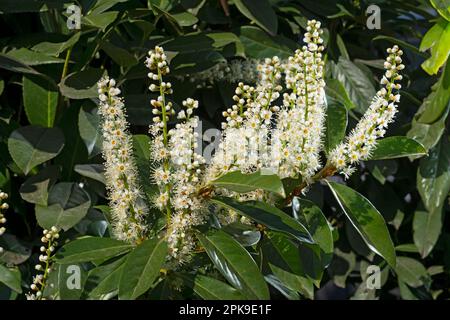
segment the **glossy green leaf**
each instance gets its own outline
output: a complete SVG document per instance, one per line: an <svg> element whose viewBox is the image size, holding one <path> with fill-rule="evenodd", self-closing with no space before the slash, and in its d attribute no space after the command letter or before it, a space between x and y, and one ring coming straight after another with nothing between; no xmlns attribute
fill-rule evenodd
<svg viewBox="0 0 450 320"><path fill-rule="evenodd" d="M425 123L429 124L433 123L438 120L445 112L449 104L450 98L450 63L447 63L446 66L437 83L434 84L432 88L432 92L424 99L422 104L417 113L418 113L417 121L421 123Z"/></svg>
<svg viewBox="0 0 450 320"><path fill-rule="evenodd" d="M234 210L239 214L247 217L257 222L266 226L272 230L281 232L290 236L291 236L300 241L308 243L313 243L311 236L306 227L301 224L301 223L282 211L265 203L258 201L252 201L240 202L231 198L217 197L210 200L213 203L228 209Z"/></svg>
<svg viewBox="0 0 450 320"><path fill-rule="evenodd" d="M445 123L450 107L450 103L449 105L439 119L435 122L431 124L421 123L414 119L412 123L411 128L407 134L408 137L413 139L420 143L428 150L434 147L439 141L446 127Z"/></svg>
<svg viewBox="0 0 450 320"><path fill-rule="evenodd" d="M36 126L24 126L17 129L12 132L8 140L8 149L14 161L23 172L27 174L36 166L57 156L61 151L64 145L64 137L60 129L56 128L44 128Z"/></svg>
<svg viewBox="0 0 450 320"><path fill-rule="evenodd" d="M26 48L22 48L16 49L10 51L6 53L7 56L17 60L24 64L29 66L42 65L48 64L63 63L64 61L63 59L57 58L47 54L40 52L33 51Z"/></svg>
<svg viewBox="0 0 450 320"><path fill-rule="evenodd" d="M128 255L119 283L119 298L124 300L135 299L150 289L160 273L160 270L166 258L168 251L167 242L163 239L150 239L143 242Z"/></svg>
<svg viewBox="0 0 450 320"><path fill-rule="evenodd" d="M374 160L393 159L402 157L417 156L422 156L427 154L426 150L423 145L416 141L410 138L401 136L393 136L378 140L375 149L370 156L370 160Z"/></svg>
<svg viewBox="0 0 450 320"><path fill-rule="evenodd" d="M119 12L117 11L108 11L110 12L96 13L92 13L86 16L82 16L81 23L88 26L94 27L100 29L104 31L109 25L115 21L118 16Z"/></svg>
<svg viewBox="0 0 450 320"><path fill-rule="evenodd" d="M437 10L440 15L448 21L450 22L450 1L448 0L430 0L431 3L433 7Z"/></svg>
<svg viewBox="0 0 450 320"><path fill-rule="evenodd" d="M371 100L376 92L373 84L366 74L352 62L340 56L337 64L333 65L332 71L334 78L341 82L344 86L349 95L350 98L354 104L357 111L361 113L365 112Z"/></svg>
<svg viewBox="0 0 450 320"><path fill-rule="evenodd" d="M446 61L450 53L450 22L443 20L441 20L432 28L429 31L424 37L424 41L427 42L421 44L421 51L428 49L430 49L431 57L422 63L422 67L428 74L432 75L437 73L439 69ZM430 37L434 37L433 41L429 40Z"/></svg>
<svg viewBox="0 0 450 320"><path fill-rule="evenodd" d="M50 42L46 41L38 43L38 44L32 47L33 51L37 51L50 55L57 56L67 49L75 45L78 41L80 37L81 33L82 32L76 32L75 34L70 37L67 41L59 42Z"/></svg>
<svg viewBox="0 0 450 320"><path fill-rule="evenodd" d="M278 24L277 16L271 6L270 1L266 0L235 0L234 3L242 14L254 22L274 37L277 34Z"/></svg>
<svg viewBox="0 0 450 320"><path fill-rule="evenodd" d="M121 258L111 263L105 265L99 266L89 271L88 277L86 281L85 287L85 291L88 292L88 297L94 299L101 299L102 296L110 294L114 292L118 293L118 284L122 275L124 268L126 257Z"/></svg>
<svg viewBox="0 0 450 320"><path fill-rule="evenodd" d="M422 257L423 258L427 257L431 252L437 242L440 235L443 224L443 212L442 208L437 208L432 211L428 212L424 210L418 210L414 212L413 225L413 233L414 243Z"/></svg>
<svg viewBox="0 0 450 320"><path fill-rule="evenodd" d="M328 222L321 209L311 201L304 199L294 198L292 202L294 217L299 220L302 224L306 226L314 241L320 248L322 252L322 259L325 268L330 263L334 248L333 241L332 228Z"/></svg>
<svg viewBox="0 0 450 320"><path fill-rule="evenodd" d="M85 69L85 70L78 72L70 74L62 80L60 84L59 83L61 94L68 98L73 99L78 99L93 98L98 97L97 86L97 82L103 76L104 70L98 69Z"/></svg>
<svg viewBox="0 0 450 320"><path fill-rule="evenodd" d="M57 251L56 260L59 264L65 264L85 262L111 258L126 253L132 249L132 245L128 243L121 241L109 238L87 237L74 240L64 245L61 249Z"/></svg>
<svg viewBox="0 0 450 320"><path fill-rule="evenodd" d="M59 95L56 87L48 81L40 77L32 75L24 75L23 80L23 100L25 112L31 125L39 125L43 127L52 127L54 123Z"/></svg>
<svg viewBox="0 0 450 320"><path fill-rule="evenodd" d="M58 166L53 165L47 167L43 169L37 174L27 179L20 187L19 191L22 198L23 199L28 202L45 206L47 205L48 195L48 191L51 186L53 186L60 174L61 168Z"/></svg>
<svg viewBox="0 0 450 320"><path fill-rule="evenodd" d="M395 271L399 279L407 284L412 287L415 288L419 287L423 285L428 286L430 282L430 278L425 267L418 261L414 259L407 257L397 257L397 265Z"/></svg>
<svg viewBox="0 0 450 320"><path fill-rule="evenodd" d="M312 280L308 279L308 278L297 275L284 270L270 263L270 267L275 276L287 287L292 290L296 291L300 293L305 297L309 299L314 299L314 286Z"/></svg>
<svg viewBox="0 0 450 320"><path fill-rule="evenodd" d="M431 212L441 208L450 190L450 143L448 138L444 135L441 139L440 143L430 150L428 157L421 159L419 168L417 174L417 188L420 194L426 209Z"/></svg>
<svg viewBox="0 0 450 320"><path fill-rule="evenodd" d="M78 120L78 126L80 135L84 142L86 146L89 156L92 157L97 155L101 153L102 147L102 138L100 126L100 117L98 113L98 108L90 109L84 106L80 110Z"/></svg>
<svg viewBox="0 0 450 320"><path fill-rule="evenodd" d="M346 107L344 109L350 110L355 107L346 90L342 83L336 79L328 79L326 85L325 90L327 97L329 108L331 104L332 105L340 104Z"/></svg>
<svg viewBox="0 0 450 320"><path fill-rule="evenodd" d="M283 38L281 36L275 37L270 36L260 29L256 27L252 26L244 26L240 28L239 37L243 45L244 45L246 54L250 57L260 59L272 56L277 56L281 58L286 58L294 53L288 41L283 41Z"/></svg>
<svg viewBox="0 0 450 320"><path fill-rule="evenodd" d="M264 300L269 299L269 293L268 288L261 273L251 255L235 240L225 232L219 230L203 235L198 233L197 236L201 244L205 249L212 262L225 278L237 289L250 299L260 299Z"/></svg>
<svg viewBox="0 0 450 320"><path fill-rule="evenodd" d="M238 222L234 222L229 224L222 227L222 229L229 234L242 245L245 247L250 247L257 244L261 238L261 232L254 227Z"/></svg>
<svg viewBox="0 0 450 320"><path fill-rule="evenodd" d="M2 283L18 293L22 293L21 282L21 273L19 269L17 267L13 268L9 268L5 266L0 264L0 283Z"/></svg>
<svg viewBox="0 0 450 320"><path fill-rule="evenodd" d="M82 164L78 165L75 165L74 170L76 172L83 176L93 179L100 182L104 184L106 184L104 173L104 166L101 164Z"/></svg>
<svg viewBox="0 0 450 320"><path fill-rule="evenodd" d="M35 209L36 213L36 218L40 226L49 230L52 226L62 229L66 231L75 225L86 215L91 204L91 201L88 193L81 188L77 183L61 182L52 187L49 193L48 202L48 206L36 205Z"/></svg>
<svg viewBox="0 0 450 320"><path fill-rule="evenodd" d="M265 173L261 171L258 171L254 173L248 174L241 173L240 171L232 171L212 181L211 184L217 187L226 188L226 189L240 193L246 193L257 189L261 189L267 191L272 192L281 196L285 198L285 194L282 182L278 176L270 172Z"/></svg>
<svg viewBox="0 0 450 320"><path fill-rule="evenodd" d="M326 133L324 141L325 141L325 151L329 152L335 148L339 143L343 141L346 131L348 119L347 110L342 105L336 104L329 104L327 108L326 123Z"/></svg>
<svg viewBox="0 0 450 320"><path fill-rule="evenodd" d="M370 249L385 259L391 267L395 267L396 261L395 250L384 218L372 204L369 200L354 190L342 184L328 181L327 182L331 190L342 209L353 225L360 234Z"/></svg>
<svg viewBox="0 0 450 320"><path fill-rule="evenodd" d="M221 281L207 276L197 275L195 279L193 288L196 294L198 294L202 299L207 300L244 300L245 298L239 291L225 283Z"/></svg>

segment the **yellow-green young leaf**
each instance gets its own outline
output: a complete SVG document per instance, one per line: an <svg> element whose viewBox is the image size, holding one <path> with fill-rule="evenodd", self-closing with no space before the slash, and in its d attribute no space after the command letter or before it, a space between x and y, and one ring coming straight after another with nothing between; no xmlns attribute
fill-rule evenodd
<svg viewBox="0 0 450 320"><path fill-rule="evenodd" d="M370 249L385 259L391 267L395 268L396 262L396 258L394 246L392 241L385 221L383 217L380 213L372 204L369 200L354 190L342 184L328 181L327 182L333 194L344 212Z"/></svg>
<svg viewBox="0 0 450 320"><path fill-rule="evenodd" d="M271 6L270 2L267 0L235 0L234 3L242 14L248 18L253 21L259 26L273 36L277 35L278 23L277 16Z"/></svg>
<svg viewBox="0 0 450 320"><path fill-rule="evenodd" d="M376 160L391 159L403 157L416 156L422 156L427 154L426 150L423 145L416 141L410 138L401 136L393 136L378 140L375 150L371 153L370 160Z"/></svg>
<svg viewBox="0 0 450 320"><path fill-rule="evenodd" d="M438 145L431 149L428 157L421 159L417 175L417 187L427 211L433 212L438 209L441 208L450 190L450 142L446 135L443 135Z"/></svg>
<svg viewBox="0 0 450 320"><path fill-rule="evenodd" d="M420 123L435 124L448 108L450 97L450 63L446 63L446 65L438 81L434 84L432 88L432 92L424 99L422 104L418 112L417 112L419 116L417 120Z"/></svg>
<svg viewBox="0 0 450 320"><path fill-rule="evenodd" d="M225 278L237 289L249 299L257 299L266 300L270 298L267 285L261 272L249 252L228 234L220 230L216 231L212 231L204 235L198 233L197 236L201 244L205 249L212 262Z"/></svg>
<svg viewBox="0 0 450 320"><path fill-rule="evenodd" d="M135 299L150 289L159 275L168 252L167 242L163 239L148 239L135 248L128 256L124 266L124 271L121 276L119 283L119 299L126 300Z"/></svg>
<svg viewBox="0 0 450 320"><path fill-rule="evenodd" d="M244 300L245 298L238 290L221 281L207 276L198 275L195 277L193 289L195 293L205 300Z"/></svg>
<svg viewBox="0 0 450 320"><path fill-rule="evenodd" d="M56 261L60 264L66 264L84 262L111 258L126 253L132 249L132 245L128 243L110 238L88 237L84 237L70 242L63 246L56 254Z"/></svg>
<svg viewBox="0 0 450 320"><path fill-rule="evenodd" d="M264 174L264 172L258 171L254 173L250 174L245 174L238 171L232 171L222 176L211 182L211 184L217 187L221 187L233 191L240 193L246 193L257 189L261 189L267 191L272 192L281 196L285 198L285 194L282 181L277 175L270 173Z"/></svg>
<svg viewBox="0 0 450 320"><path fill-rule="evenodd" d="M36 166L55 157L60 153L64 145L64 136L59 128L44 128L36 126L24 126L26 127L21 127L12 132L8 140L8 148L11 156L19 168L26 174Z"/></svg>
<svg viewBox="0 0 450 320"><path fill-rule="evenodd" d="M32 75L24 75L23 80L23 99L25 112L31 125L39 125L43 127L53 127L58 101L58 92L55 86L44 78Z"/></svg>
<svg viewBox="0 0 450 320"><path fill-rule="evenodd" d="M429 48L432 56L422 63L422 67L428 74L432 75L438 73L439 69L446 61L450 53L450 22L443 20L441 20L434 26L424 38L425 43L421 44L421 50L425 50Z"/></svg>
<svg viewBox="0 0 450 320"><path fill-rule="evenodd" d="M310 234L305 226L304 226L298 221L279 209L259 201L252 201L240 202L231 198L217 197L210 200L213 203L228 209L234 210L240 214L249 218L267 227L272 230L281 232L294 238L302 242L309 243L314 243Z"/></svg>
<svg viewBox="0 0 450 320"><path fill-rule="evenodd" d="M329 152L335 147L344 139L348 120L347 111L345 107L339 104L329 104L327 108L326 125L325 148L326 151Z"/></svg>
<svg viewBox="0 0 450 320"><path fill-rule="evenodd" d="M430 0L431 3L433 7L437 10L440 15L448 21L450 22L450 0Z"/></svg>

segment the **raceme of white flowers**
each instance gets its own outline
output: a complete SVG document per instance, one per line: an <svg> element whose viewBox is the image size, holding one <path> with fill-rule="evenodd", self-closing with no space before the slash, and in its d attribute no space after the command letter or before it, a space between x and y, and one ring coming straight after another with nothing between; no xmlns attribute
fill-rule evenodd
<svg viewBox="0 0 450 320"><path fill-rule="evenodd" d="M147 75L151 81L149 90L157 94L157 98L151 100L153 123L149 129L152 139L150 147L153 167L148 176L159 189L149 205L164 213L166 220L165 236L169 246L169 261L175 267L188 262L196 248L195 227L202 224L210 213L205 197L217 194L234 197L239 200L263 200L270 203L274 200L272 195L261 190L241 194L211 187L211 181L231 171L247 173L266 170L270 174L276 174L282 178L300 178L306 186L318 179L318 172L321 167L350 176L355 164L368 158L376 143L376 139L384 135L388 123L393 121L399 99L397 80L401 80L399 73L404 67L401 63L402 51L396 46L388 50L389 55L385 64L386 72L381 82L385 87L378 92L367 112L345 140L331 152L328 160L324 165L322 159L326 109L323 53L324 47L320 22L310 20L304 38L305 45L287 60L281 61L278 57L268 58L258 65L258 81L254 86L240 82L233 97L234 104L223 113L226 120L223 124L221 140L209 165L199 151L197 131L199 120L194 114L199 102L190 98L183 101L180 112L176 112L169 98L173 91L171 83L164 80L170 71L168 61L163 49L157 46L149 52L146 64L150 71ZM138 176L132 153L131 136L128 131L123 101L113 79L104 78L99 83L100 113L103 119L102 128L104 140L103 149L110 203L113 214L115 237L134 243L142 241L147 235L146 217L148 209L138 183ZM238 219L244 222L251 222L231 210L215 209L220 222L227 224Z"/></svg>
<svg viewBox="0 0 450 320"><path fill-rule="evenodd" d="M263 169L269 169L283 178L301 175L304 180L308 180L320 166L319 153L322 147L323 125L326 108L324 90L322 52L323 48L322 30L319 22L313 20L308 22L308 26L304 38L305 46L295 52L294 56L289 58L283 65L278 58L266 59L264 64L260 65L260 81L256 88L240 83L233 98L237 103L224 113L227 122L223 124L223 138L209 171L210 178L219 176L229 171L238 170L245 172L251 172ZM283 95L283 105L279 106L273 104L278 98L282 90L281 81L284 72L285 91Z"/></svg>
<svg viewBox="0 0 450 320"><path fill-rule="evenodd" d="M8 197L8 194L0 190L0 236L4 234L6 230L7 229L3 226L6 222L7 221L5 217L2 212L3 210L7 210L9 207L8 203L4 202ZM0 245L0 254L2 254L4 250Z"/></svg>
<svg viewBox="0 0 450 320"><path fill-rule="evenodd" d="M163 77L169 73L169 69L166 55L161 47L156 47L149 54L146 64L150 71L147 77L156 82L150 85L149 89L159 94L158 98L151 101L154 116L153 120L154 124L150 126L150 132L153 137L151 149L156 165L152 175L154 182L158 185L160 192L154 201L155 206L166 213L167 219L167 238L170 255L175 265L188 261L195 246L195 239L192 227L203 223L207 212L203 199L197 196L198 191L201 185L201 178L205 161L201 154L195 152L198 148L197 142L198 138L195 129L198 125L198 117L193 115L194 110L198 108L198 101L189 98L182 102L182 109L177 115L179 122L173 129L168 130L168 124L170 117L176 116L171 103L167 101L167 96L172 93L171 84L163 81Z"/></svg>
<svg viewBox="0 0 450 320"><path fill-rule="evenodd" d="M99 113L102 119L103 147L103 157L105 160L105 172L113 222L113 228L115 236L119 239L131 242L138 242L144 237L146 230L146 223L145 221L148 210L138 183L137 170L134 162L132 144L132 138L128 131L128 123L127 123L123 100L119 97L120 91L116 86L115 80L105 77L98 82L99 103Z"/></svg>
<svg viewBox="0 0 450 320"><path fill-rule="evenodd" d="M48 284L48 278L51 272L54 271L52 267L53 258L55 253L55 249L58 244L59 234L58 230L54 225L48 230L43 230L43 236L41 237L41 241L43 244L40 248L39 263L35 265L35 268L39 273L33 277L33 282L30 287L32 292L27 293L26 296L27 300L42 300L46 299L45 290Z"/></svg>
<svg viewBox="0 0 450 320"><path fill-rule="evenodd" d="M387 49L388 56L384 64L385 73L380 83L385 86L378 91L371 104L357 125L351 132L344 142L337 146L330 154L330 163L335 166L338 171L342 173L347 177L353 173L355 169L353 165L362 160L366 160L370 158L371 153L375 148L377 140L385 135L388 124L394 121L394 117L397 112L397 104L400 100L400 95L397 91L401 88L401 84L395 82L403 79L399 72L404 69L401 57L403 53L397 46Z"/></svg>

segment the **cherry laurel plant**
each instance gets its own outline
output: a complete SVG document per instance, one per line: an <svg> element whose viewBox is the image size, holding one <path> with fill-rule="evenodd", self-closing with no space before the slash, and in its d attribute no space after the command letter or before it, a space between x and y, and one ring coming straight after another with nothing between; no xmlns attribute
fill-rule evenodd
<svg viewBox="0 0 450 320"><path fill-rule="evenodd" d="M325 120L327 109L325 94L323 43L320 21L310 20L304 38L304 46L286 60L281 61L278 57L268 58L257 67L259 78L255 86L239 83L233 97L235 104L225 112L220 143L210 161L202 154L197 129L200 120L193 114L200 104L190 97L183 101L181 111L176 112L170 98L174 88L164 79L170 72L168 59L162 47L157 46L149 52L146 64L149 70L150 90L159 96L150 102L153 109L153 122L150 126L152 170L146 174L159 191L149 196L143 190L133 152L132 137L129 131L124 102L114 80L104 76L98 83L99 109L102 118L103 154L114 238L136 245L138 251L147 241L153 241L147 250L155 250L164 241L164 257L155 274L130 295L124 293L124 297L136 298L150 288L161 270L165 274L189 268L192 273L200 267L191 264L196 254L206 252L227 281L248 298L268 298L267 288L258 293L241 287L246 277L238 271L227 270L220 257L223 252L220 241L231 241L237 253L242 252L240 259L254 259L234 238L222 232L211 235L212 231L237 223L257 228L263 236L274 237L281 234L292 241L322 247L315 238L315 232L305 219L293 217L282 210L286 206L316 206L300 199L313 184L336 174L351 175L360 161L370 159L377 146L377 140L385 135L388 124L394 120L399 99L402 64L402 51L396 46L387 50L388 55L384 64L385 73L381 81L381 88L356 126L342 142L327 152L324 148ZM384 243L371 239L370 235L364 239L372 250L384 258L391 266L395 264L392 242L381 215L374 209L377 221L381 220ZM350 188L329 181L330 188L347 214L353 205L344 198ZM359 218L349 214L350 219L362 236L365 231L358 223ZM355 191L356 198L366 200L365 210L373 205ZM164 220L163 226L151 224L159 218ZM233 268L232 258L222 257ZM122 289L119 284L119 298Z"/></svg>

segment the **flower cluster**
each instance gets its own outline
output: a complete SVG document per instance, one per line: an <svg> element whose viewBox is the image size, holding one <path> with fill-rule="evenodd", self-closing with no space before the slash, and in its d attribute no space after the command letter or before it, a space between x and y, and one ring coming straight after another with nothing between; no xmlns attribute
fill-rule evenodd
<svg viewBox="0 0 450 320"><path fill-rule="evenodd" d="M397 109L397 104L400 100L400 95L397 91L401 88L401 84L395 82L403 79L399 72L404 69L401 57L403 53L397 46L387 49L389 55L384 63L385 73L380 83L385 86L378 91L371 104L357 125L351 132L344 142L340 144L331 152L329 161L336 169L347 177L351 175L355 169L352 165L356 164L360 161L369 159L371 154L375 147L378 139L385 135L388 124L393 122Z"/></svg>
<svg viewBox="0 0 450 320"><path fill-rule="evenodd" d="M283 94L283 107L279 113L276 127L273 133L272 159L271 168L277 168L276 172L281 178L294 177L300 174L303 180L309 180L321 164L319 153L323 147L322 140L326 107L324 90L325 84L323 79L324 63L322 59L323 43L321 36L323 31L320 27L320 22L312 20L308 22L307 31L304 36L305 46L296 51L294 56L289 58L284 67L286 88L289 90Z"/></svg>
<svg viewBox="0 0 450 320"><path fill-rule="evenodd" d="M44 295L44 291L47 285L49 275L52 271L52 261L54 256L55 248L58 244L57 239L59 239L59 235L57 227L52 226L50 230L45 229L42 236L41 241L44 245L40 247L39 263L35 265L35 269L40 273L33 277L33 282L30 287L32 291L26 295L28 300L41 300L45 299Z"/></svg>
<svg viewBox="0 0 450 320"><path fill-rule="evenodd" d="M145 234L146 230L145 218L148 212L148 209L144 201L142 193L138 186L138 181L137 170L134 162L132 144L132 138L128 131L128 125L125 113L123 100L119 97L120 91L116 86L114 79L110 79L106 77L99 81L98 85L99 101L99 113L102 119L103 145L103 157L105 161L105 173L113 221L113 228L115 236L119 239L131 242L139 242Z"/></svg>
<svg viewBox="0 0 450 320"><path fill-rule="evenodd" d="M361 160L367 159L378 138L384 135L388 123L393 120L399 98L400 85L394 82L402 79L398 72L405 67L401 64L402 51L396 46L388 50L389 56L385 64L386 72L381 82L385 87L378 92L367 112L347 138L331 152L328 161L322 170L321 155L323 148L324 122L326 111L322 31L320 22L311 19L307 25L303 47L297 50L293 56L282 62L278 57L268 58L257 66L258 81L252 85L239 82L233 97L234 104L223 113L225 120L220 142L208 166L199 149L199 120L194 114L199 102L190 98L183 101L177 113L169 97L173 93L172 84L164 79L170 72L169 63L163 49L157 46L149 52L146 65L149 69L148 77L152 81L148 89L158 96L151 100L153 122L149 129L152 139L150 147L153 168L149 176L159 189L151 203L166 215L165 235L169 246L169 264L175 268L190 260L197 245L194 234L195 227L204 223L209 212L205 198L218 194L242 200L262 200L274 204L274 196L262 190L240 193L213 187L212 181L229 172L238 171L245 173L264 172L277 175L281 178L301 178L301 183L289 196L300 194L310 184L338 171L348 175L354 170L351 166ZM104 153L107 181L117 238L132 241L143 235L146 228L144 219L147 209L138 186L123 104L113 80L105 78L99 82L100 112L103 117ZM225 224L238 220L250 223L233 210L218 208L216 212L220 221Z"/></svg>
<svg viewBox="0 0 450 320"><path fill-rule="evenodd" d="M257 88L240 83L236 89L236 94L233 98L236 104L223 113L227 121L223 126L224 130L222 141L209 169L210 179L233 170L240 170L244 172L250 172L265 168L269 168L283 178L295 176L301 174L304 179L310 178L320 166L319 153L322 147L323 126L325 109L322 51L324 50L319 22L313 20L308 22L307 31L304 38L305 46L301 49L297 50L294 56L289 58L286 63L281 64L277 57L269 59L259 66L260 79ZM284 79L286 90L283 95L283 106L272 105L280 97L282 73L284 73Z"/></svg>
<svg viewBox="0 0 450 320"><path fill-rule="evenodd" d="M182 109L177 115L178 122L172 130L168 128L169 117L175 114L171 102L167 102L167 95L172 93L170 82L164 82L162 76L168 73L169 69L165 54L160 46L149 52L146 66L150 69L149 78L158 82L150 85L149 90L160 93L158 98L151 101L154 116L153 123L150 127L150 132L153 137L153 143L151 149L156 165L152 177L161 191L154 201L156 207L166 212L167 218L167 237L170 255L175 266L188 261L195 246L195 242L193 234L193 227L202 223L204 219L206 209L202 199L197 194L201 184L202 168L205 164L205 160L200 153L196 152L198 148L198 134L195 130L198 126L198 118L193 116L194 110L198 108L198 101L189 98L182 102Z"/></svg>
<svg viewBox="0 0 450 320"><path fill-rule="evenodd" d="M7 210L9 207L8 203L4 202L2 202L8 198L8 194L0 190L0 236L4 234L6 230L6 228L1 225L4 225L6 223L6 219L4 215L2 214L2 210ZM0 249L0 254L3 253L4 250L1 246Z"/></svg>

